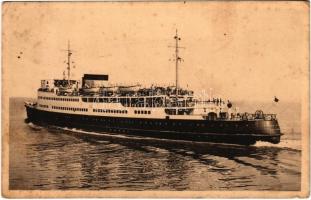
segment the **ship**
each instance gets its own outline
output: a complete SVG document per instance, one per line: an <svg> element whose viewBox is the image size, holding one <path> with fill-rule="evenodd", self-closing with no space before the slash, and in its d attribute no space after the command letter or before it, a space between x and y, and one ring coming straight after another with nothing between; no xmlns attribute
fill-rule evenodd
<svg viewBox="0 0 311 200"><path fill-rule="evenodd" d="M37 100L33 102L25 102L27 117L25 121L44 126L48 125L71 128L81 129L98 133L122 134L132 136L201 142L226 143L244 145L252 145L259 141L269 142L275 144L279 143L282 135L276 114L267 114L260 110L250 113L245 112L239 113L231 101L216 97L196 98L193 90L179 86L178 71L182 58L179 57L179 43L181 39L176 31L174 38L174 59L176 71L175 84L170 86L156 85L144 87L140 84L125 85L110 84L108 74L84 74L82 80L71 79L71 61L72 51L68 42L66 67L67 72L62 79L41 80L41 85L37 91Z"/></svg>

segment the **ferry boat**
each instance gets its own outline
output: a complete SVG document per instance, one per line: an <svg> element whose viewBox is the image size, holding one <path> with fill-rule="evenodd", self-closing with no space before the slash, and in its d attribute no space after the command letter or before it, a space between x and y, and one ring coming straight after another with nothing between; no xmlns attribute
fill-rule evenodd
<svg viewBox="0 0 311 200"><path fill-rule="evenodd" d="M27 120L39 125L53 125L63 127L91 130L99 133L124 134L179 140L206 142L229 143L247 145L251 145L259 141L267 141L275 144L279 143L282 134L275 114L265 114L260 109L253 113L238 113L230 101L217 98L197 99L192 90L181 88L178 83L178 66L181 60L179 56L179 43L180 39L176 30L175 43L176 85L172 86L157 86L143 87L139 84L129 85L112 85L108 82L109 76L105 74L84 74L82 81L70 79L71 61L72 52L69 43L67 53L67 76L62 79L42 80L41 85L37 92L37 102L25 102L27 114Z"/></svg>

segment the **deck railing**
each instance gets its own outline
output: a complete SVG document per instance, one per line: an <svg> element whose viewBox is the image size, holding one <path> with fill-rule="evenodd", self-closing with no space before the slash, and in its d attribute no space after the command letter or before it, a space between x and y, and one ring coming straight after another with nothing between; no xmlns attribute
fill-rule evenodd
<svg viewBox="0 0 311 200"><path fill-rule="evenodd" d="M239 113L233 116L231 116L231 119L242 120L253 120L260 119L269 120L273 120L277 119L276 116L276 114L263 114L257 115L259 114L243 113Z"/></svg>

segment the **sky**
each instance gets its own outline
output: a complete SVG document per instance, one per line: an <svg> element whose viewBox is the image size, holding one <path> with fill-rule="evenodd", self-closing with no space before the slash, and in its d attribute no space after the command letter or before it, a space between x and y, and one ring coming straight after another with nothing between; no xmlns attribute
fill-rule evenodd
<svg viewBox="0 0 311 200"><path fill-rule="evenodd" d="M302 94L306 91L305 84L308 79L308 35L308 3L295 1L291 2L272 1L256 2L219 2L207 1L205 2L170 2L166 3L122 2L75 2L28 2L4 2L3 7L3 54L2 58L3 92L11 97L35 97L41 79L62 78L65 66L67 42L70 40L75 68L72 70L73 78L79 79L85 73L109 74L109 82L126 84L141 83L146 85L155 84L172 85L175 81L175 63L169 60L174 59L174 49L169 47L173 45L176 28L181 38L180 45L186 48L180 50L180 55L183 59L179 68L180 85L199 92L203 90L232 100L269 101L276 96L281 100L299 102Z"/></svg>

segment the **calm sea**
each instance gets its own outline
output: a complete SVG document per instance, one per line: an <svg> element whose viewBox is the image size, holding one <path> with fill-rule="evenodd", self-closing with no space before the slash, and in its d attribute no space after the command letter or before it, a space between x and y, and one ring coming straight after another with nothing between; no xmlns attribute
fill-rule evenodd
<svg viewBox="0 0 311 200"><path fill-rule="evenodd" d="M285 134L280 144L275 145L263 142L259 142L249 147L245 146L205 143L180 142L168 140L134 137L128 137L121 135L105 135L99 140L91 136L97 133L73 129L51 127L45 128L23 122L26 116L22 98L10 98L10 129L9 138L10 142L9 161L9 188L22 190L77 189L94 190L98 189L109 190L226 190L300 190L301 166L300 128L299 123L300 118L299 105L291 104L292 106L279 104L274 112L280 113L279 118L282 130Z"/></svg>

